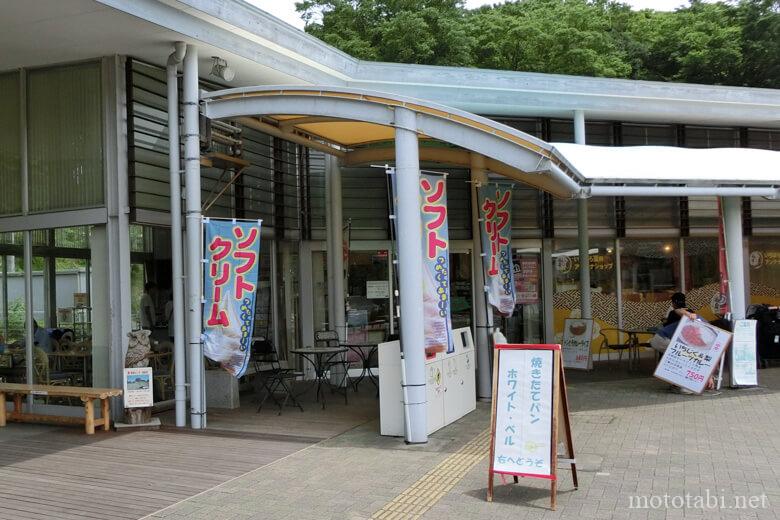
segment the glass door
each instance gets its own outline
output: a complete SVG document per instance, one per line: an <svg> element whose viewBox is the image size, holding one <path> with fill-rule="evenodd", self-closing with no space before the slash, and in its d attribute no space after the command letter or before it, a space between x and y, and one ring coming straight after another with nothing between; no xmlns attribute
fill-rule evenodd
<svg viewBox="0 0 780 520"><path fill-rule="evenodd" d="M388 249L379 248L367 250L350 250L348 256L348 264L346 285L347 293L346 303L347 309L347 341L353 343L371 343L384 341L391 332L391 322L392 288Z"/></svg>
<svg viewBox="0 0 780 520"><path fill-rule="evenodd" d="M513 251L513 268L516 298L515 311L511 317L504 319L504 327L507 339L511 342L520 343L543 343L543 323L541 257L541 249L537 247L518 248Z"/></svg>

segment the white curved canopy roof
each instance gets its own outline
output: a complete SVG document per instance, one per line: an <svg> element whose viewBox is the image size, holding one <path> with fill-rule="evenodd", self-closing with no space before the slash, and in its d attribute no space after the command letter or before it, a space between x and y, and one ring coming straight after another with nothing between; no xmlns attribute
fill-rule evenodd
<svg viewBox="0 0 780 520"><path fill-rule="evenodd" d="M674 147L608 147L546 142L490 119L449 107L422 100L379 92L339 87L274 86L270 87L249 87L202 93L204 115L216 119L236 119L249 126L340 157L344 164L359 164L374 160L392 159L396 108L415 111L421 146L421 159L467 166L469 152L485 156L490 171L563 197L616 196L631 195L654 196L758 196L778 198L780 187L780 152L754 149L693 149Z"/></svg>
<svg viewBox="0 0 780 520"><path fill-rule="evenodd" d="M655 182L737 184L767 183L780 185L780 152L760 149L740 148L724 148L698 149L675 147L653 146L612 147L561 143L551 143L555 149L574 165L587 182Z"/></svg>

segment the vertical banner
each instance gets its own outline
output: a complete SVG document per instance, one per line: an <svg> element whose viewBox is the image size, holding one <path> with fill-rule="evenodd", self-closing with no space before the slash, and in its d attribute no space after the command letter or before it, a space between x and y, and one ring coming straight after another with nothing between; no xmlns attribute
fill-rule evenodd
<svg viewBox="0 0 780 520"><path fill-rule="evenodd" d="M258 279L260 246L260 221L245 221L204 219L204 307L203 312L204 332L203 337L204 355L220 364L226 370L236 377L241 377L245 372L249 361L255 314L255 297Z"/></svg>
<svg viewBox="0 0 780 520"><path fill-rule="evenodd" d="M482 246L485 283L488 294L488 302L492 305L504 316L511 316L515 306L515 285L513 279L513 270L511 250L511 186L489 185L479 187L479 208L481 223L480 227Z"/></svg>
<svg viewBox="0 0 780 520"><path fill-rule="evenodd" d="M420 181L423 231L422 235L423 265L423 292L426 353L434 354L445 350L449 353L454 352L451 329L450 303L449 246L447 208L446 181L443 175L421 173Z"/></svg>

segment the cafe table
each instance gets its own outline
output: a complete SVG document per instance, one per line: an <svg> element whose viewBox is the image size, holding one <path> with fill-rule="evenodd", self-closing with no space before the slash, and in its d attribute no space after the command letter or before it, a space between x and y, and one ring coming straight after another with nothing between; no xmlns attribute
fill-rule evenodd
<svg viewBox="0 0 780 520"><path fill-rule="evenodd" d="M639 352L639 348L650 348L657 354L659 353L653 349L649 342L657 330L656 326L651 328L628 330L622 331L629 335L629 342L631 346L629 352L630 358L629 360L631 365L638 368L640 359ZM645 338L640 337L645 335Z"/></svg>
<svg viewBox="0 0 780 520"><path fill-rule="evenodd" d="M356 390L360 382L367 377L375 387L378 395L379 389L377 382L377 376L373 373L372 368L370 363L372 358L378 351L378 343L345 343L340 346L345 347L352 351L360 358L362 371L360 375L355 379L353 383Z"/></svg>
<svg viewBox="0 0 780 520"><path fill-rule="evenodd" d="M340 346L334 347L314 347L291 349L289 352L300 356L313 366L315 373L315 378L312 384L317 387L315 395L317 402L321 399L321 403L323 410L325 407L325 396L322 388L324 383L332 389L335 387L328 378L328 369L332 364L332 360L343 353L347 352L348 348ZM345 365L344 375L344 379L348 378L348 374ZM347 401L347 393L344 387L345 405Z"/></svg>

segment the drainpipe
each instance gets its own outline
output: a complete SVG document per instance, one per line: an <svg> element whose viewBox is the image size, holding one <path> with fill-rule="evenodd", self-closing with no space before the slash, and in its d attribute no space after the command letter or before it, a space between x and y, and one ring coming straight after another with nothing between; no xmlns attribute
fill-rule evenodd
<svg viewBox="0 0 780 520"><path fill-rule="evenodd" d="M205 428L205 412L203 404L202 374L203 360L201 339L202 325L201 298L202 231L199 132L198 54L195 45L187 45L184 60L183 90L185 155L186 222L187 272L187 300L188 304L187 333L189 355L191 426L194 430Z"/></svg>
<svg viewBox="0 0 780 520"><path fill-rule="evenodd" d="M172 278L174 337L174 359L175 405L176 427L186 427L186 359L184 313L185 302L184 297L183 256L181 207L181 176L178 97L178 66L184 58L187 46L182 42L176 42L174 52L168 57L167 68L168 132L169 142L169 170L172 260Z"/></svg>

